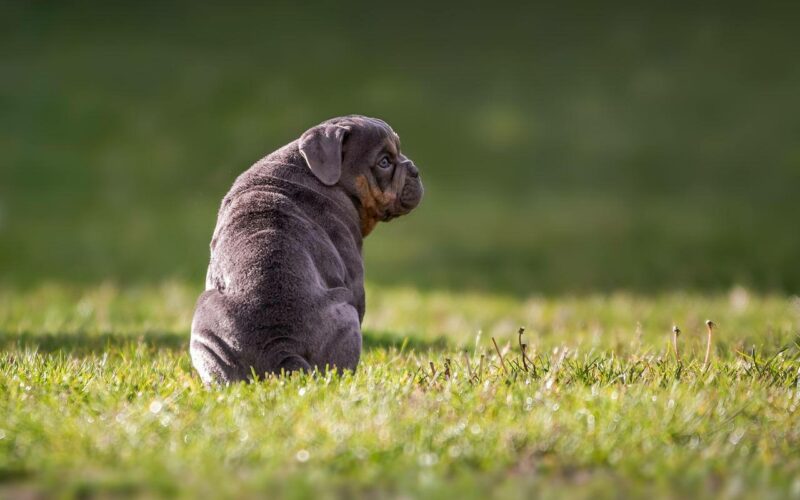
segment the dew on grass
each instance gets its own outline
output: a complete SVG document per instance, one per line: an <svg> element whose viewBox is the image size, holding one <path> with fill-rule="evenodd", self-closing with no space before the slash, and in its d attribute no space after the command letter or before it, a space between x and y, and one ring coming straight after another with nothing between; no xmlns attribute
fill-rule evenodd
<svg viewBox="0 0 800 500"><path fill-rule="evenodd" d="M736 446L741 440L745 433L743 429L735 429L730 435L728 440L731 445Z"/></svg>
<svg viewBox="0 0 800 500"><path fill-rule="evenodd" d="M163 408L163 404L162 402L158 400L154 400L149 406L149 411L154 414L158 414L162 409Z"/></svg>
<svg viewBox="0 0 800 500"><path fill-rule="evenodd" d="M438 456L434 453L425 453L419 456L419 464L424 467L430 467L434 465L438 462Z"/></svg>

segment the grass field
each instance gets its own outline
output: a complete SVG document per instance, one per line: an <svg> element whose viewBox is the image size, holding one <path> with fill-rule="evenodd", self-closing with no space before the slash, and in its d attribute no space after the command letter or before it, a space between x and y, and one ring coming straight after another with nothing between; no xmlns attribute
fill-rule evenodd
<svg viewBox="0 0 800 500"><path fill-rule="evenodd" d="M87 496L141 495L315 497L418 495L479 498L489 493L511 497L613 497L654 494L660 497L708 496L778 498L800 496L800 344L800 303L797 298L752 295L741 289L718 295L667 294L648 297L622 294L522 299L499 295L420 292L410 288L370 287L362 365L355 374L272 378L256 384L205 389L192 371L187 352L188 330L196 288L169 282L159 286L118 288L112 285L89 287L39 286L22 292L5 288L0 294L0 496L47 493ZM703 367L706 316L717 322L710 365ZM681 327L679 364L668 347L673 320ZM518 326L528 327L523 337L529 360L523 361L517 335ZM502 366L492 341L493 337L504 356Z"/></svg>

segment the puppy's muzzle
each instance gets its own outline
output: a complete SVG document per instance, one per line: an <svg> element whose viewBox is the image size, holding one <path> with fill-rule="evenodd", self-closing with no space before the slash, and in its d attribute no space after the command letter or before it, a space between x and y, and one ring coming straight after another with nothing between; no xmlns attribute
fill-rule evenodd
<svg viewBox="0 0 800 500"><path fill-rule="evenodd" d="M408 160L402 165L406 170L406 174L403 186L400 193L399 200L399 204L402 212L407 213L416 207L420 202L424 193L424 189L419 174L419 170L412 161Z"/></svg>

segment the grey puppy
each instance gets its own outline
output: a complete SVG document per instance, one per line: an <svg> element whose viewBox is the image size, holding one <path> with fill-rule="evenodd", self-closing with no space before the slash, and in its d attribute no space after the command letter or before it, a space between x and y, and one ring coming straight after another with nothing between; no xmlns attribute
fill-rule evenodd
<svg viewBox="0 0 800 500"><path fill-rule="evenodd" d="M306 131L300 138L270 154L239 176L222 202L212 241L205 291L199 296L192 324L190 350L192 361L204 382L232 382L273 373L331 368L356 369L359 360L362 342L360 326L365 312L365 295L363 281L362 240L379 223L407 213L418 205L424 192L416 165L400 152L399 136L382 120L354 115L329 120Z"/></svg>

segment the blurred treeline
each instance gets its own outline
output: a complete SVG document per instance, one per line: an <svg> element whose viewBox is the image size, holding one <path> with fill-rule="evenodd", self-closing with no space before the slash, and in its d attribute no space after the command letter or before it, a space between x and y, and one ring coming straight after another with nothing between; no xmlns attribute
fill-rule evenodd
<svg viewBox="0 0 800 500"><path fill-rule="evenodd" d="M8 2L0 6L0 282L17 286L47 281L132 283L177 278L202 282L218 203L239 171L324 118L358 112L385 118L402 136L405 152L420 165L428 192L414 215L380 228L366 241L367 277L372 282L430 287L481 288L511 293L602 291L621 288L648 291L679 288L713 290L740 284L762 290L797 292L800 287L800 197L800 84L798 4L595 2L506 3L502 4L329 2L208 3Z"/></svg>

